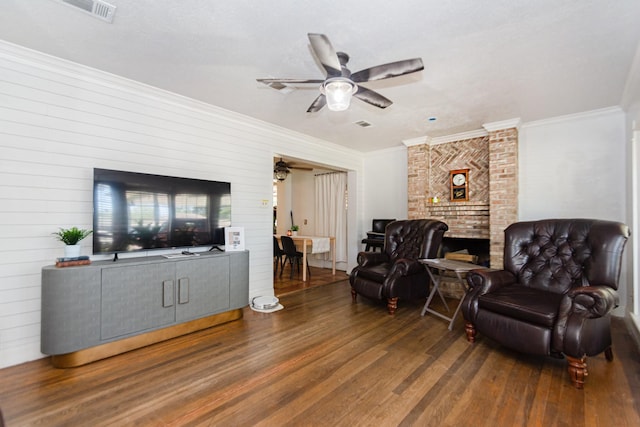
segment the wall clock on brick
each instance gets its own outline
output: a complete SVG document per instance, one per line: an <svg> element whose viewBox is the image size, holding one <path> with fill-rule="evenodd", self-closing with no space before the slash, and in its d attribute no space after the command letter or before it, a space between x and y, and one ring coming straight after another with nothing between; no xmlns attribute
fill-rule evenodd
<svg viewBox="0 0 640 427"><path fill-rule="evenodd" d="M456 202L459 201L468 201L469 199L468 189L469 175L469 169L461 169L457 170L450 170L450 201Z"/></svg>

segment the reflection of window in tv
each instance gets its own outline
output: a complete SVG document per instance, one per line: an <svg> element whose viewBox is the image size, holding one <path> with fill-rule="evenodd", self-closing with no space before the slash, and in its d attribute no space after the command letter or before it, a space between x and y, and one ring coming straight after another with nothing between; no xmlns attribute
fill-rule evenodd
<svg viewBox="0 0 640 427"><path fill-rule="evenodd" d="M96 209L100 212L97 216L99 220L96 231L101 230L110 229L113 223L113 206L111 186L102 183L96 185L95 194L96 202L95 200Z"/></svg>
<svg viewBox="0 0 640 427"><path fill-rule="evenodd" d="M175 219L205 219L209 217L209 197L205 194L175 194Z"/></svg>
<svg viewBox="0 0 640 427"><path fill-rule="evenodd" d="M227 227L231 225L231 198L229 194L222 195L216 202L215 200L212 209L219 212L218 218L217 227ZM215 203L219 203L216 209Z"/></svg>
<svg viewBox="0 0 640 427"><path fill-rule="evenodd" d="M128 211L128 223L130 228L139 227L157 227L167 223L169 219L169 195L164 193L137 191L126 191L126 196Z"/></svg>

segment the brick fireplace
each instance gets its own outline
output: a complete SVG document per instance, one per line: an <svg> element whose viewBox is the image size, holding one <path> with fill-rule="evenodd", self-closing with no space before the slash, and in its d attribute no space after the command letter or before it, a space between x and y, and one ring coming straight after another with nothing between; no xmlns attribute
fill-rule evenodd
<svg viewBox="0 0 640 427"><path fill-rule="evenodd" d="M408 148L408 219L432 218L441 220L448 224L449 230L444 236L453 239L488 239L490 264L494 268L501 268L503 262L504 228L517 220L518 192L518 119L484 125L484 130L431 139L425 138L405 142ZM469 201L450 201L449 170L469 169Z"/></svg>

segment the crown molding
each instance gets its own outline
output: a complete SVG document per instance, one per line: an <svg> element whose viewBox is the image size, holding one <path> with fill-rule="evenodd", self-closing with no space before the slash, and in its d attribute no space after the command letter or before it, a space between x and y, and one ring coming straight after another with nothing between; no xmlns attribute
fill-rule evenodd
<svg viewBox="0 0 640 427"><path fill-rule="evenodd" d="M484 137L488 135L487 131L483 129L477 129L479 130L468 131L449 135L437 137L433 137L425 136L402 141L404 145L408 146L423 145L435 145L458 141L475 138L479 138Z"/></svg>
<svg viewBox="0 0 640 427"><path fill-rule="evenodd" d="M543 119L526 123L521 127L525 128L548 125L578 119L588 119L607 114L624 114L624 110L617 106L607 107L600 109L571 114Z"/></svg>
<svg viewBox="0 0 640 427"><path fill-rule="evenodd" d="M514 128L519 129L522 122L520 118L513 118L513 119L483 124L483 128L489 132L493 132L507 129Z"/></svg>
<svg viewBox="0 0 640 427"><path fill-rule="evenodd" d="M419 145L430 144L431 138L432 137L426 136L422 136L420 137L404 140L402 140L402 143L407 147Z"/></svg>

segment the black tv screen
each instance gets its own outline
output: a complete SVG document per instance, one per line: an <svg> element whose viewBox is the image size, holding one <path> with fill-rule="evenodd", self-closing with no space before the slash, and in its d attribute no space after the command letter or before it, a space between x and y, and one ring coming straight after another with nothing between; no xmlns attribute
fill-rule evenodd
<svg viewBox="0 0 640 427"><path fill-rule="evenodd" d="M224 227L231 226L231 196L230 183L101 169L94 169L94 185L93 254L102 254L183 247L224 245Z"/></svg>

